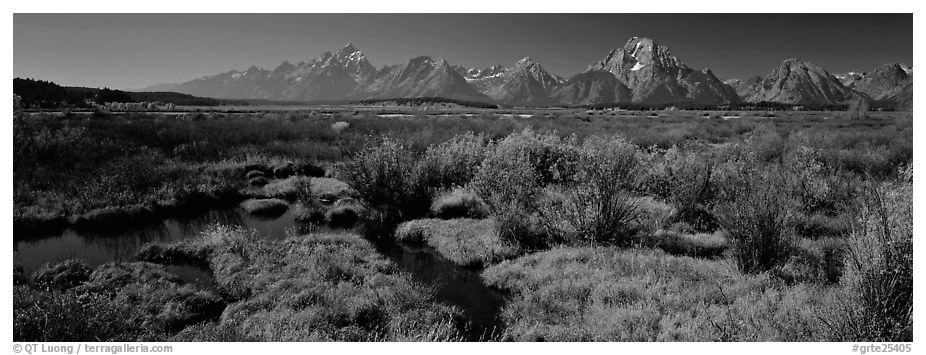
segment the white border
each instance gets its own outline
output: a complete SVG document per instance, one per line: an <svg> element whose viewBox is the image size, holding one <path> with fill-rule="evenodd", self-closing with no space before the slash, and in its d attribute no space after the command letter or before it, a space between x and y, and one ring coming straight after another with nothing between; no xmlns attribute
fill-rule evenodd
<svg viewBox="0 0 926 355"><path fill-rule="evenodd" d="M514 12L569 13L604 12L623 13L646 12L656 13L805 12L817 13L840 12L885 12L914 13L914 68L921 68L917 54L921 52L922 42L917 42L922 26L922 2L904 1L866 1L812 2L796 0L783 0L763 2L734 1L728 0L711 2L672 0L625 2L576 0L545 4L539 1L505 2L486 0L466 0L458 2L408 1L397 3L390 1L354 0L339 2L288 1L272 3L236 0L201 2L170 0L129 3L125 1L54 1L16 2L3 18L6 47L12 49L4 59L9 81L13 76L12 53L13 13L44 12L187 12L288 13L295 12L318 13L369 12L403 13L452 12ZM627 351L632 353L719 354L861 354L851 352L852 343L541 343L465 343L461 344L429 343L416 344L402 343L371 344L367 343L270 343L234 344L212 343L170 343L178 354L237 353L311 353L406 354L410 352L471 355L475 352L506 353L613 353ZM3 254L3 287L2 300L6 306L2 311L7 321L0 323L7 338L5 351L12 348L12 250ZM6 168L3 191L4 237L8 244L12 239L12 158L9 152L1 157ZM3 143L5 147L12 147L11 102L12 84L8 81L7 97L3 104L7 124L3 126ZM914 187L915 217L923 216L924 190ZM924 132L914 129L914 152L924 148ZM922 327L914 332L914 352L922 352ZM915 284L921 285L922 262L915 262ZM922 306L916 305L913 317L920 322L924 321ZM918 236L924 229L924 223L915 218L914 230ZM926 108L921 100L914 100L914 113ZM914 158L915 176L922 170L921 159ZM914 83L915 93L922 93L925 87L920 80ZM923 243L914 244L914 254L922 254Z"/></svg>

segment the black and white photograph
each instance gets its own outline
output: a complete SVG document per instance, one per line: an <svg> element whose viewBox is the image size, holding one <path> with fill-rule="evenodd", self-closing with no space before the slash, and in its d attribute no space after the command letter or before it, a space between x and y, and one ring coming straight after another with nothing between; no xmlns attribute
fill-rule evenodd
<svg viewBox="0 0 926 355"><path fill-rule="evenodd" d="M301 353L342 351L313 343L444 343L427 351L452 351L448 342L603 343L604 348L556 347L561 351L616 353L635 343L697 343L698 352L737 342L740 355L781 343L816 343L824 354L913 353L914 213L913 6L888 8L889 13L799 13L660 12L626 12L575 5L574 12L534 12L537 1L510 12L445 4L441 11L357 12L242 8L216 8L194 13L12 11L8 17L12 40L12 104L7 131L11 252L8 256L13 353L48 354L234 351ZM543 352L543 347L478 348L461 353ZM375 346L342 350L348 353L380 352ZM265 349L227 343L268 343ZM662 351L693 352L678 344ZM810 347L775 350L805 354Z"/></svg>

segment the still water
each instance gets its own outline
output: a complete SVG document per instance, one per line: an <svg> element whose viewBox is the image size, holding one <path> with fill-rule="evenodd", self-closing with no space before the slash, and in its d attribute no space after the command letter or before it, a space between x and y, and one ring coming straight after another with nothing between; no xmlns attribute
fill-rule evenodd
<svg viewBox="0 0 926 355"><path fill-rule="evenodd" d="M97 233L82 231L67 230L59 235L36 239L19 237L14 243L14 263L22 267L25 275L29 275L46 263L54 263L69 259L79 259L92 268L111 261L131 261L143 245L150 243L168 243L195 237L210 226L216 224L239 226L256 230L259 235L268 239L284 239L288 233L300 230L291 210L276 218L255 217L238 208L212 210L204 214L167 219L158 223L113 233ZM424 284L432 286L441 302L459 307L472 324L469 335L473 341L495 332L500 332L499 312L505 301L503 295L483 284L478 270L461 267L450 262L428 247L413 247L389 242L385 243L375 243L378 251L396 263L400 269L410 274ZM214 281L209 271L193 265L174 265L167 268L184 281L209 287L214 286Z"/></svg>

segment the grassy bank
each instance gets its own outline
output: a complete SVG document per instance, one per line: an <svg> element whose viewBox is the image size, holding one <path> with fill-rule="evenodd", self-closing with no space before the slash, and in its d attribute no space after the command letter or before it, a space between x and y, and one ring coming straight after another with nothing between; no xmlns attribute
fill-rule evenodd
<svg viewBox="0 0 926 355"><path fill-rule="evenodd" d="M216 319L220 316L227 302L215 292L182 283L161 266L149 263L113 263L101 265L93 271L76 261L67 261L57 265L49 265L37 271L26 284L15 285L13 293L14 312L13 333L15 341L105 341L162 341L189 326Z"/></svg>
<svg viewBox="0 0 926 355"><path fill-rule="evenodd" d="M250 339L264 341L449 341L462 339L463 321L457 310L436 303L431 291L411 280L409 275L399 272L395 265L377 253L371 244L357 235L345 233L296 236L277 242L263 240L243 230L218 227L206 233L199 239L159 248L158 252L148 251L145 258L158 261L199 260L209 265L223 294L234 300L217 322L187 329L174 339L198 341L223 340L227 334L241 334Z"/></svg>

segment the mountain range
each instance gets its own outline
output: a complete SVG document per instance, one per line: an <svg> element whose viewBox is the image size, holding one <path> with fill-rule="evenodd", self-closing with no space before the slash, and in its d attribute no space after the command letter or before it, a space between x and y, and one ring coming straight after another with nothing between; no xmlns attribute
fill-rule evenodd
<svg viewBox="0 0 926 355"><path fill-rule="evenodd" d="M721 80L709 69L690 68L667 48L648 38L632 37L622 46L611 50L600 60L589 65L585 71L565 78L547 72L539 62L526 57L508 66L498 65L482 68L452 65L443 59L426 56L415 57L402 64L374 67L360 50L349 44L335 51L324 53L310 60L292 64L285 61L272 71L252 66L244 71L233 70L176 84L156 84L141 91L173 91L199 96L230 99L262 99L288 101L318 101L429 97L501 103L518 106L538 106L617 103L686 103L713 105L749 102L770 102L799 105L841 105L853 100L875 102L901 109L912 109L912 70L902 64L885 64L869 73L859 72L832 74L818 65L797 59L787 59L765 77Z"/></svg>

